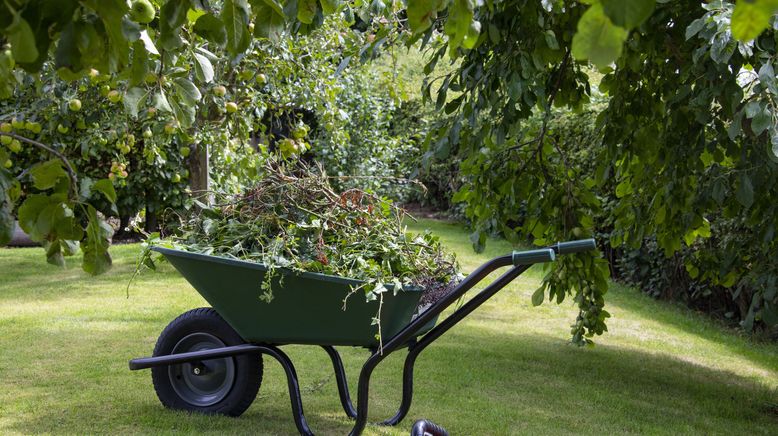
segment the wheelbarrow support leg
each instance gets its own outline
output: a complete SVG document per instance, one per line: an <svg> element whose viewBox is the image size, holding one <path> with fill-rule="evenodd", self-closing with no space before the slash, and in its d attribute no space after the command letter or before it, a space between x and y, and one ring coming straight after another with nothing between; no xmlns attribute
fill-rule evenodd
<svg viewBox="0 0 778 436"><path fill-rule="evenodd" d="M381 422L381 425L387 425L394 426L404 419L410 408L413 395L413 375L416 359L421 352L428 346L485 302L528 268L519 265L506 272L445 319L411 346L405 360L403 374L403 393L400 407L393 417Z"/></svg>
<svg viewBox="0 0 778 436"><path fill-rule="evenodd" d="M262 352L275 358L283 367L287 377L288 386L292 409L293 414L296 426L301 435L308 436L314 436L304 416L298 378L294 367L289 357L283 351L276 347L272 346L265 346Z"/></svg>
<svg viewBox="0 0 778 436"><path fill-rule="evenodd" d="M480 267L466 278L457 288L418 317L393 337L384 345L383 352L376 352L364 364L359 376L356 421L349 436L356 436L362 433L367 423L369 386L371 374L377 365L387 356L412 340L419 329L440 313L491 272L500 267L510 265L513 261L510 256L493 259ZM408 413L412 398L413 367L417 356L423 349L459 322L532 265L530 264L518 264L488 285L478 294L450 315L424 336L412 348L405 362L403 382L403 396L400 408L395 416L384 423L397 423Z"/></svg>
<svg viewBox="0 0 778 436"><path fill-rule="evenodd" d="M323 345L322 347L328 354L332 362L337 384L338 391L342 407L344 411L349 418L354 419L357 417L357 412L354 407L351 400L347 381L343 364L338 352L333 346Z"/></svg>

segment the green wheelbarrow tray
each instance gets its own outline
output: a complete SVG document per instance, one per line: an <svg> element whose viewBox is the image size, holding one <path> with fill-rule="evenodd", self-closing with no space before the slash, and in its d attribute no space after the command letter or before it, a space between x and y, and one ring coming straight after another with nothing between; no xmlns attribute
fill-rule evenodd
<svg viewBox="0 0 778 436"><path fill-rule="evenodd" d="M360 289L348 298L344 311L343 299L364 281L323 274L306 272L301 273L278 268L271 282L273 298L270 303L260 300L261 285L269 269L262 264L159 247L153 247L155 251L160 252L247 343L283 344L342 345L378 348L378 325L373 324L373 318L377 316L379 308L378 299L368 302ZM383 294L380 317L380 334L384 340L392 337L410 323L415 313L423 290L419 288L403 288L395 294L391 289ZM434 328L436 317L417 333L421 335Z"/></svg>

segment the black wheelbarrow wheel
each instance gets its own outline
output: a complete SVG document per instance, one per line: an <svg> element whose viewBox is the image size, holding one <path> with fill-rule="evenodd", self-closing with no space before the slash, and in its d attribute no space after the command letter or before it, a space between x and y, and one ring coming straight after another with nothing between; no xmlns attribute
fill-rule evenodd
<svg viewBox="0 0 778 436"><path fill-rule="evenodd" d="M219 414L231 416L239 416L249 407L255 398L261 384L263 369L262 356L254 353L235 356L152 368L152 379L155 390L161 403L168 408L210 414ZM164 329L157 342L153 355L158 356L197 351L244 344L245 342L223 318L213 308L199 308L187 312L179 316Z"/></svg>

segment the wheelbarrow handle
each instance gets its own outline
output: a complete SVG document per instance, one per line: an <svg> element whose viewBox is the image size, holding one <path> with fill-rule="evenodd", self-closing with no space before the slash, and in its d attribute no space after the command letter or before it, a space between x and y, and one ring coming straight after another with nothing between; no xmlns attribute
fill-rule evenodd
<svg viewBox="0 0 778 436"><path fill-rule="evenodd" d="M594 239L585 239L581 240L572 241L564 242L559 242L551 247L556 253L560 255L569 254L587 251L596 249L596 243Z"/></svg>
<svg viewBox="0 0 778 436"><path fill-rule="evenodd" d="M512 263L514 266L523 265L529 265L537 263L548 262L554 261L556 256L553 249L546 248L544 249L539 249L523 251L513 251L512 256Z"/></svg>

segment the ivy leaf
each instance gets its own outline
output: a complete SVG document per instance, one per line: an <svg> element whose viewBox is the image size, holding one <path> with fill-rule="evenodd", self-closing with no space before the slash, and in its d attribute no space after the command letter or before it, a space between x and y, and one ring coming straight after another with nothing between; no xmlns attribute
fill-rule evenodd
<svg viewBox="0 0 778 436"><path fill-rule="evenodd" d="M233 58L237 56L248 48L250 42L248 26L249 22L249 16L248 5L245 0L225 0L221 13L221 17L225 30L226 28L227 44L226 48L228 52Z"/></svg>
<svg viewBox="0 0 778 436"><path fill-rule="evenodd" d="M62 166L62 162L58 159L53 159L46 162L35 165L30 170L30 174L32 178L35 188L42 190L50 189L57 185L60 179L69 177Z"/></svg>
<svg viewBox="0 0 778 436"><path fill-rule="evenodd" d="M740 179L740 182L736 193L736 197L738 201L744 208L748 209L753 205L754 199L754 195L753 186L749 175L743 174Z"/></svg>
<svg viewBox="0 0 778 436"><path fill-rule="evenodd" d="M614 25L604 13L602 5L594 4L584 14L578 22L578 30L573 39L572 46L572 54L578 60L589 60L599 68L604 69L616 60L621 54L624 42L627 36L627 30Z"/></svg>
<svg viewBox="0 0 778 436"><path fill-rule="evenodd" d="M748 42L754 39L764 30L769 26L770 18L778 12L778 0L741 0L736 3L731 19L731 26L732 36L736 39L743 42Z"/></svg>
<svg viewBox="0 0 778 436"><path fill-rule="evenodd" d="M635 28L645 21L652 13L655 7L655 0L601 0L602 6L605 13L615 25L628 29Z"/></svg>

